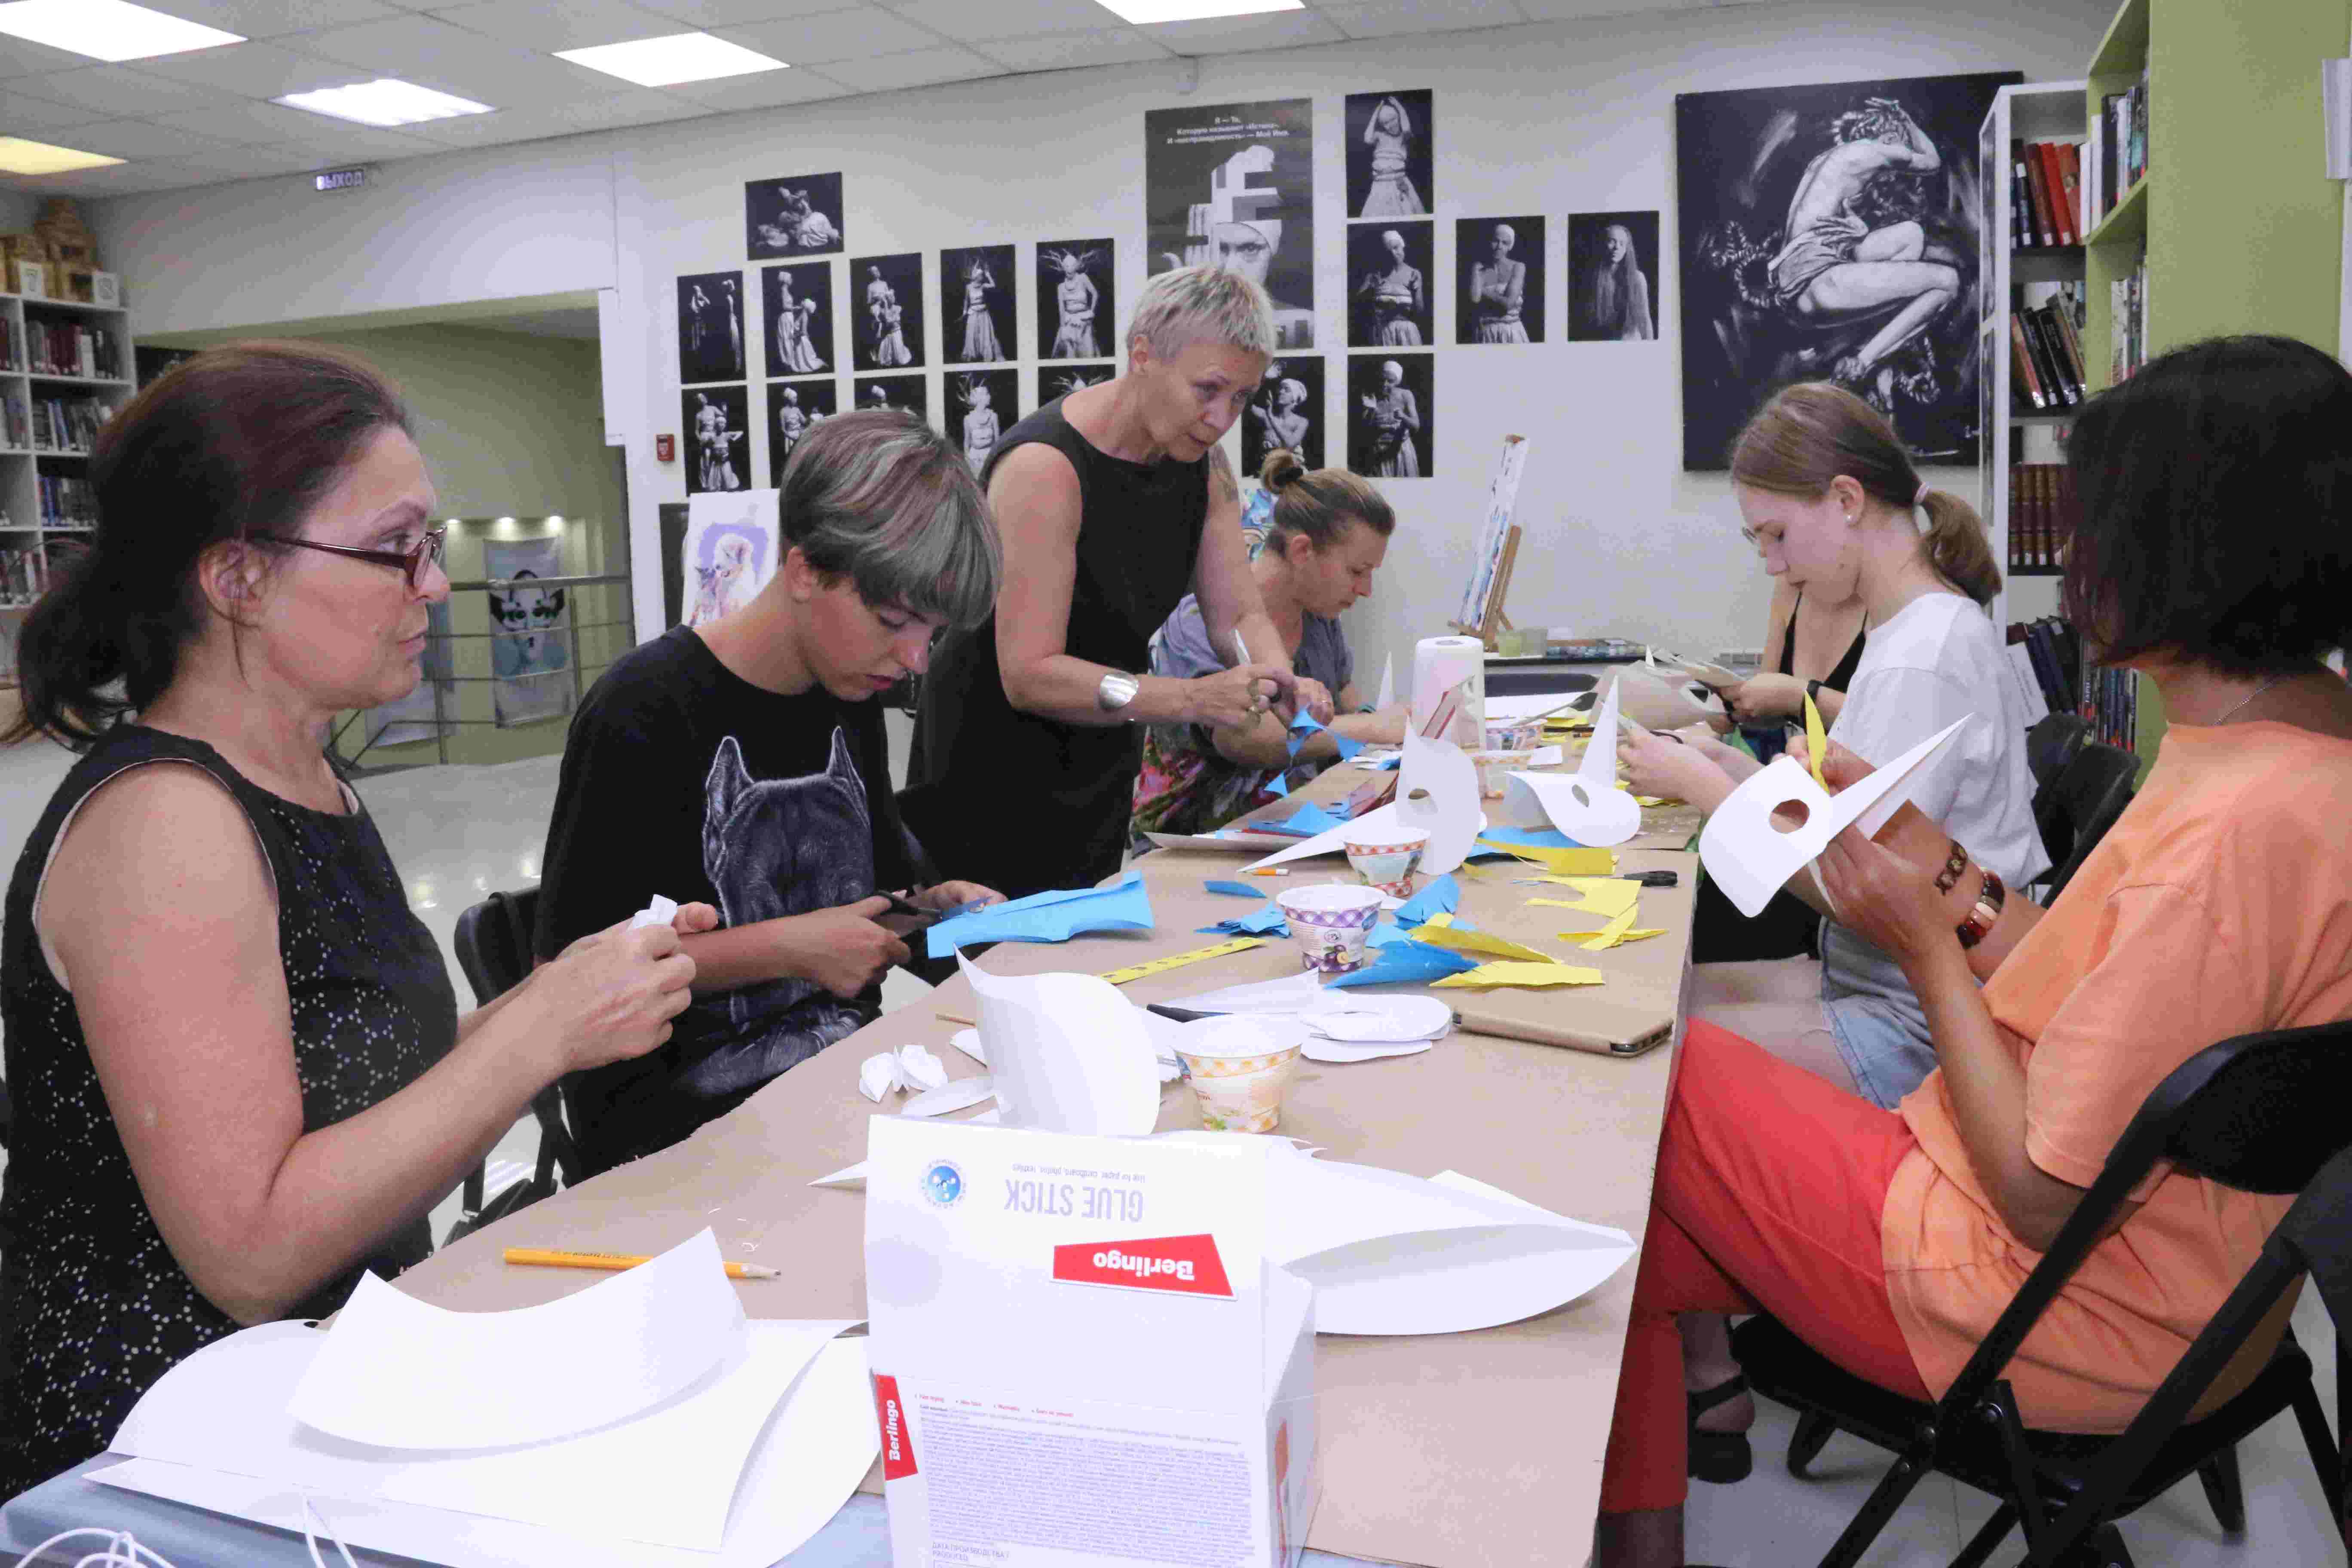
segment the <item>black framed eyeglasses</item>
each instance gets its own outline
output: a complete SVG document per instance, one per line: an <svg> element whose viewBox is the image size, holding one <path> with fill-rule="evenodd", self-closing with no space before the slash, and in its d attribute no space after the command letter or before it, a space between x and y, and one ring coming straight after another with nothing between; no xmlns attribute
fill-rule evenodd
<svg viewBox="0 0 2352 1568"><path fill-rule="evenodd" d="M428 564L437 564L444 557L446 526L425 530L415 545L406 552L390 552L326 544L302 539L259 533L251 537L340 555L403 569L412 591L420 587Z"/></svg>

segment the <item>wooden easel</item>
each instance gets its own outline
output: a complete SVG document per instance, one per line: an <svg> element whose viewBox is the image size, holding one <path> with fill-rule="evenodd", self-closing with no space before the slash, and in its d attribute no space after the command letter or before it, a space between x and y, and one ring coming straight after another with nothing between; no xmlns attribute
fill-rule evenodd
<svg viewBox="0 0 2352 1568"><path fill-rule="evenodd" d="M1496 566L1491 589L1486 599L1484 619L1477 625L1466 625L1457 622L1448 623L1456 633L1478 637L1489 652L1497 648L1499 632L1513 627L1504 607L1521 539L1521 528L1514 522L1508 529Z"/></svg>

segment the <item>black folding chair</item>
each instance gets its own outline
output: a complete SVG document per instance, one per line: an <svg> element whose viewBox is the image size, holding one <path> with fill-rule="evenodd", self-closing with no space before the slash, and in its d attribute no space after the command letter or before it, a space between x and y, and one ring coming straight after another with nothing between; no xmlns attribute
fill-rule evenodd
<svg viewBox="0 0 2352 1568"><path fill-rule="evenodd" d="M494 894L461 913L454 936L457 958L480 1005L485 1005L524 980L532 969L537 888ZM567 1125L560 1084L551 1084L534 1096L530 1106L540 1128L540 1144L534 1174L492 1196L486 1194L487 1165L478 1167L465 1179L460 1216L446 1239L454 1240L583 1178L583 1163Z"/></svg>
<svg viewBox="0 0 2352 1568"><path fill-rule="evenodd" d="M1953 1568L1978 1568L2021 1521L2032 1564L2130 1563L2114 1523L2194 1472L2226 1531L2243 1531L2243 1499L2233 1446L2283 1411L2294 1411L2336 1517L2343 1516L2339 1454L2313 1384L2310 1359L2289 1333L2247 1388L2194 1423L2182 1420L2283 1293L2307 1270L2318 1279L2342 1344L2352 1293L2352 1162L2340 1157L2352 1142L2342 1107L2352 1082L2352 1022L2241 1037L2209 1047L2171 1073L2148 1097L2084 1199L1943 1398L1931 1405L1893 1394L1829 1362L1769 1317L1752 1318L1734 1331L1734 1345L1752 1388L1801 1412L1787 1464L1800 1477L1834 1431L1848 1431L1895 1453L1897 1460L1822 1562L1824 1568L1848 1568L1859 1560L1924 1474L1935 1469L2000 1499L2000 1507L1954 1561ZM2258 1262L2122 1436L2064 1434L2025 1428L2004 1370L2032 1328L2088 1254L2130 1190L2160 1161L2248 1192L2305 1194L2273 1233Z"/></svg>
<svg viewBox="0 0 2352 1568"><path fill-rule="evenodd" d="M2033 884L2044 904L2052 903L2124 811L2134 795L2138 760L2133 752L2089 740L2086 722L2072 714L2053 714L2033 725L2027 735L2029 766L2037 784L2032 806L2038 830L2053 867Z"/></svg>

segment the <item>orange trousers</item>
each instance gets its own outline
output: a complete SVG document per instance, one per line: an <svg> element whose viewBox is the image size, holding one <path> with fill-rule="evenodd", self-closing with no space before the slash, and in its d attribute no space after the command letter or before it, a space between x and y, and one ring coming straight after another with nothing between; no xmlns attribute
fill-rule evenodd
<svg viewBox="0 0 2352 1568"><path fill-rule="evenodd" d="M1687 1493L1687 1423L1679 1314L1768 1312L1818 1352L1883 1387L1921 1400L1928 1398L1889 1303L1882 1263L1881 1215L1896 1166L1916 1144L1903 1120L1715 1026L1695 1021L1688 1028L1669 1101L1601 1484L1602 1512L1649 1510L1680 1506Z"/></svg>

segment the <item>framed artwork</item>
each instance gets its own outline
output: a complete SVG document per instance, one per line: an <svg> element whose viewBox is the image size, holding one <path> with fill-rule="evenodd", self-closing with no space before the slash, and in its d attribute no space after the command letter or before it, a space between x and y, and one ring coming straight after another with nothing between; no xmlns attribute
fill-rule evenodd
<svg viewBox="0 0 2352 1568"><path fill-rule="evenodd" d="M1297 452L1307 470L1325 467L1325 361L1317 355L1286 355L1269 363L1257 394L1244 408L1240 459L1244 478L1257 478L1269 453L1282 447Z"/></svg>
<svg viewBox="0 0 2352 1568"><path fill-rule="evenodd" d="M968 372L946 377L946 434L963 452L975 478L979 477L1006 430L1018 421L1018 371L1009 368Z"/></svg>
<svg viewBox="0 0 2352 1568"><path fill-rule="evenodd" d="M1569 223L1570 340L1582 342L1654 342L1661 310L1657 288L1659 215L1654 211L1570 215Z"/></svg>
<svg viewBox="0 0 2352 1568"><path fill-rule="evenodd" d="M912 252L858 259L851 268L853 364L859 371L885 370L924 365L924 299L921 254Z"/></svg>
<svg viewBox="0 0 2352 1568"><path fill-rule="evenodd" d="M1309 99L1150 110L1145 116L1145 190L1150 274L1192 266L1210 266L1244 272L1265 287L1275 303L1278 349L1284 352L1315 347L1314 291L1312 102Z"/></svg>
<svg viewBox="0 0 2352 1568"><path fill-rule="evenodd" d="M561 717L571 710L573 681L567 589L532 587L531 581L562 576L561 536L522 540L484 540L484 576L509 585L487 590L491 630L493 720L501 728Z"/></svg>
<svg viewBox="0 0 2352 1568"><path fill-rule="evenodd" d="M1013 245L1001 245L944 249L940 252L940 289L942 326L942 363L950 364L1002 363L1016 359L1015 256Z"/></svg>
<svg viewBox="0 0 2352 1568"><path fill-rule="evenodd" d="M1433 354L1425 353L1358 354L1349 359L1349 469L1366 477L1394 479L1431 477L1434 472Z"/></svg>
<svg viewBox="0 0 2352 1568"><path fill-rule="evenodd" d="M771 381L767 390L770 426L768 437L770 488L781 488L782 471L798 442L819 422L837 413L836 382L830 377L802 381Z"/></svg>
<svg viewBox="0 0 2352 1568"><path fill-rule="evenodd" d="M686 508L687 522L680 543L679 580L691 593L683 605L683 626L705 625L746 605L772 577L778 566L781 548L777 494L772 489L728 494L710 493L692 498Z"/></svg>
<svg viewBox="0 0 2352 1568"><path fill-rule="evenodd" d="M1546 219L1541 216L1461 218L1454 226L1457 344L1515 344L1545 342L1547 293Z"/></svg>
<svg viewBox="0 0 2352 1568"><path fill-rule="evenodd" d="M896 408L910 411L928 420L929 416L926 376L919 374L860 377L856 383L856 405L858 409Z"/></svg>
<svg viewBox="0 0 2352 1568"><path fill-rule="evenodd" d="M677 277L679 381L681 384L744 380L746 374L740 274L733 272L718 272Z"/></svg>
<svg viewBox="0 0 2352 1568"><path fill-rule="evenodd" d="M1425 221L1349 225L1348 242L1348 269L1350 281L1349 347L1424 347L1435 342L1431 287L1433 271L1433 223Z"/></svg>
<svg viewBox="0 0 2352 1568"><path fill-rule="evenodd" d="M1433 95L1428 89L1349 95L1346 100L1343 134L1348 180L1348 214L1351 220L1421 216L1434 211Z"/></svg>
<svg viewBox="0 0 2352 1568"><path fill-rule="evenodd" d="M689 496L707 491L735 491L749 489L751 428L746 387L737 385L694 388L681 391L681 407L687 468L687 490Z"/></svg>
<svg viewBox="0 0 2352 1568"><path fill-rule="evenodd" d="M1117 310L1113 239L1041 241L1036 252L1037 357L1040 361L1094 360L1117 353L1116 336L1120 320Z"/></svg>
<svg viewBox="0 0 2352 1568"><path fill-rule="evenodd" d="M1051 368L1040 367L1038 380L1041 402L1051 402L1088 386L1108 382L1117 375L1117 366L1113 363L1099 363L1057 365Z"/></svg>
<svg viewBox="0 0 2352 1568"><path fill-rule="evenodd" d="M835 363L834 302L831 262L814 262L793 266L771 267L761 270L762 334L766 374L772 377L806 375L833 369Z"/></svg>
<svg viewBox="0 0 2352 1568"><path fill-rule="evenodd" d="M750 181L745 184L746 249L753 260L841 253L845 242L843 177L839 172Z"/></svg>

